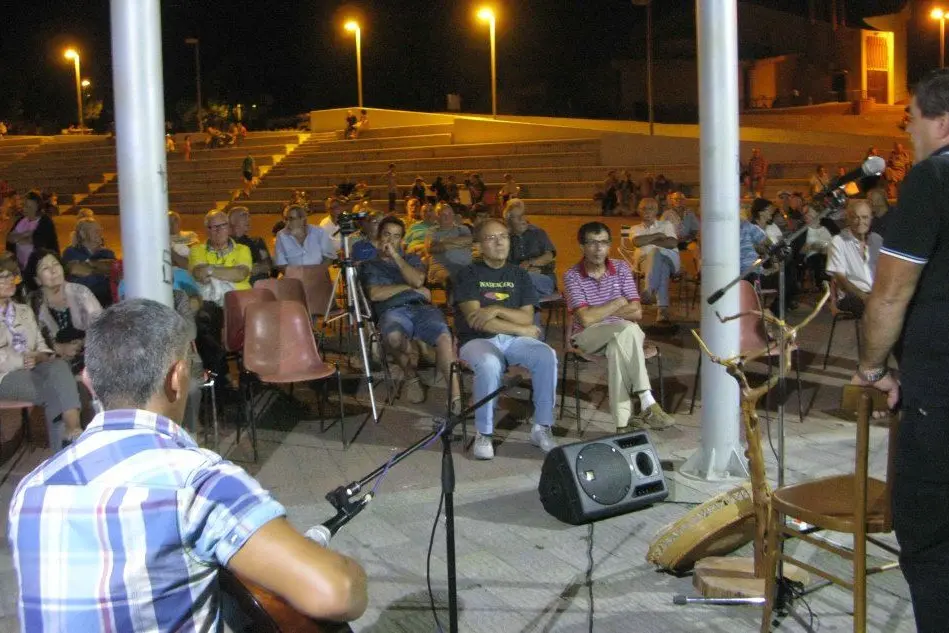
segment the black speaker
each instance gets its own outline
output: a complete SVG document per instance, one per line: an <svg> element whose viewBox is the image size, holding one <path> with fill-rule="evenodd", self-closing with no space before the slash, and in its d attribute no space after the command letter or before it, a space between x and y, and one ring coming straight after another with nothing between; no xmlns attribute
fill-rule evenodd
<svg viewBox="0 0 949 633"><path fill-rule="evenodd" d="M561 521L577 525L635 511L665 499L669 494L658 455L644 430L589 441L559 446L548 453L542 468L539 486L540 499L546 511Z"/></svg>

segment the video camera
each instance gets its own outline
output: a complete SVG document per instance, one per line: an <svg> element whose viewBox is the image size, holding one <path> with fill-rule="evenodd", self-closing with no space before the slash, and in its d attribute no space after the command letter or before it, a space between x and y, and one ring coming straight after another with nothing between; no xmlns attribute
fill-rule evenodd
<svg viewBox="0 0 949 633"><path fill-rule="evenodd" d="M337 223L339 227L339 231L343 236L350 235L360 230L357 224L358 221L368 216L370 212L366 209L358 209L360 210L343 211L338 215Z"/></svg>

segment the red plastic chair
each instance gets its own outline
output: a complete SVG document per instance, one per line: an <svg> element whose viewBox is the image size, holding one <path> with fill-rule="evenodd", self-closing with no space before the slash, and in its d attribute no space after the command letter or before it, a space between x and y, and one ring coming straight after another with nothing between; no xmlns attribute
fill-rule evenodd
<svg viewBox="0 0 949 633"><path fill-rule="evenodd" d="M246 309L250 304L267 301L272 302L277 300L273 292L266 288L257 287L250 289L228 291L224 297L224 323L223 338L225 350L230 354L239 354L243 350L244 340L244 324Z"/></svg>
<svg viewBox="0 0 949 633"><path fill-rule="evenodd" d="M738 319L740 334L739 350L743 353L750 352L764 348L768 348L768 354L759 359L769 364L769 371L777 371L777 367L771 367L772 358L777 362L780 357L780 349L777 341L769 341L763 322L760 317L753 315L746 315ZM741 280L738 285L740 296L740 312L762 309L760 300L753 286L749 281ZM803 423L804 414L802 400L802 385L800 376L799 347L794 343L789 349L796 374L799 411L799 420ZM693 414L700 377L702 354L699 354L696 369L689 413Z"/></svg>
<svg viewBox="0 0 949 633"><path fill-rule="evenodd" d="M111 263L109 278L110 287L113 303L118 303L120 299L118 290L120 281L122 280L124 275L123 260L117 259Z"/></svg>
<svg viewBox="0 0 949 633"><path fill-rule="evenodd" d="M283 277L278 279L270 278L259 280L254 284L254 288L261 288L270 290L278 301L295 301L306 307L306 300L305 291L302 282L298 279L294 279Z"/></svg>
<svg viewBox="0 0 949 633"><path fill-rule="evenodd" d="M303 286L306 304L310 317L324 316L328 305L332 311L336 303L329 303L332 295L333 284L330 274L330 264L321 264L320 265L298 266L287 266L284 278L300 280Z"/></svg>
<svg viewBox="0 0 949 633"><path fill-rule="evenodd" d="M257 302L248 306L245 317L244 370L265 384L291 384L299 382L324 381L335 376L339 395L339 418L343 447L347 447L344 425L342 383L338 365L325 362L320 356L311 329L309 316L304 305L296 301ZM245 393L245 414L250 428L255 462L257 458L256 419L252 409L253 392L250 383ZM325 390L319 404L321 432L325 431L323 415L323 401L327 395Z"/></svg>

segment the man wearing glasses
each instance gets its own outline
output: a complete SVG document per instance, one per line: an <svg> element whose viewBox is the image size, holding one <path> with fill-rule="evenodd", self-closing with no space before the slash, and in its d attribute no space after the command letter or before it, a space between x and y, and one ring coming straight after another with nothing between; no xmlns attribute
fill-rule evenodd
<svg viewBox="0 0 949 633"><path fill-rule="evenodd" d="M654 429L666 428L674 423L673 418L661 408L652 395L643 352L644 333L637 323L642 317L641 303L631 269L625 261L608 258L611 242L611 232L604 223L590 222L580 227L577 237L583 252L583 259L564 273L564 286L569 309L574 315L571 341L574 347L587 354L605 354L608 362L608 387L611 412L618 433L628 426L632 410L631 393L639 397L642 410L642 425Z"/></svg>
<svg viewBox="0 0 949 633"><path fill-rule="evenodd" d="M208 233L208 241L192 246L189 257L189 265L192 275L199 284L207 285L215 284L215 280L229 287L226 289L247 289L251 287L249 278L253 263L251 252L246 246L237 243L229 236L230 224L227 215L222 211L211 211L206 216L205 223ZM213 301L223 306L223 291L219 301Z"/></svg>
<svg viewBox="0 0 949 633"><path fill-rule="evenodd" d="M456 325L460 348L459 357L474 370L474 400L479 401L498 388L507 365L520 365L530 370L533 389L534 415L529 441L547 453L556 446L551 432L557 376L557 356L552 348L539 340L541 329L534 324L534 306L539 299L526 269L508 262L511 236L507 226L499 220L489 219L478 228L477 237L481 247L482 261L474 263L458 272L454 298L459 309ZM494 410L492 401L474 412L477 431L473 452L477 459L488 460L494 457L493 436Z"/></svg>

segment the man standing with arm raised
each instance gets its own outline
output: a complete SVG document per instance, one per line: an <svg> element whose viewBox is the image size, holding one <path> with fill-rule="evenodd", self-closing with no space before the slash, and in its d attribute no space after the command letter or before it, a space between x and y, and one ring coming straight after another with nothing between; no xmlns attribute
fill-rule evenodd
<svg viewBox="0 0 949 633"><path fill-rule="evenodd" d="M907 129L913 141L917 162L902 183L898 208L892 211L863 320L864 342L854 383L872 386L887 393L891 409L901 401L902 416L896 447L892 447L894 472L892 499L894 526L900 547L900 566L910 587L918 632L925 633L943 632L949 628L949 491L949 392L946 385L949 374L949 170L949 69L930 72L916 87L909 109L910 119ZM899 382L887 371L887 359L892 349L902 370Z"/></svg>
<svg viewBox="0 0 949 633"><path fill-rule="evenodd" d="M492 218L481 225L477 233L483 260L461 270L456 278L455 301L460 309L457 326L460 349L459 355L474 371L474 400L479 401L498 388L507 364L521 365L530 371L533 389L534 418L530 437L531 443L549 453L556 445L551 433L553 421L557 373L557 356L553 349L539 340L542 331L533 322L536 293L526 270L507 262L510 240L508 226ZM477 432L473 452L477 459L492 459L495 455L492 441L494 409L492 401L479 408L475 413Z"/></svg>

